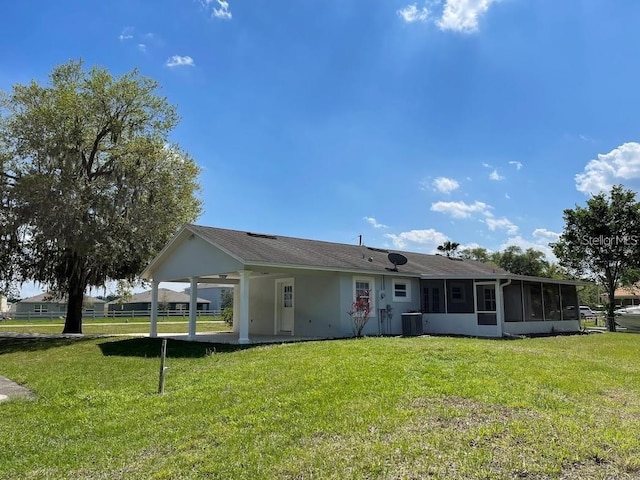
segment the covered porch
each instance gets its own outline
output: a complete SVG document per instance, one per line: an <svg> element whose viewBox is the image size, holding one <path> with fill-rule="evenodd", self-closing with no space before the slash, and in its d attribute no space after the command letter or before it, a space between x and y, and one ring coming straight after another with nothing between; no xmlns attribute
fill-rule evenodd
<svg viewBox="0 0 640 480"><path fill-rule="evenodd" d="M314 339L319 337L295 336L293 329L278 320L281 311L273 311L279 295L283 296L285 302L288 297L292 304L293 286L283 281L291 276L289 270L272 266L248 264L241 258L187 229L183 229L163 250L145 270L141 277L151 282L150 327L149 336L158 337L159 283L188 283L190 287L189 292L189 319L188 334L170 336L177 339L196 341L245 344ZM198 288L209 284L226 285L233 287L233 323L232 332L210 333L197 333L197 310ZM268 295L268 302L256 303ZM275 298L273 288L276 288ZM267 285L271 288L268 292Z"/></svg>

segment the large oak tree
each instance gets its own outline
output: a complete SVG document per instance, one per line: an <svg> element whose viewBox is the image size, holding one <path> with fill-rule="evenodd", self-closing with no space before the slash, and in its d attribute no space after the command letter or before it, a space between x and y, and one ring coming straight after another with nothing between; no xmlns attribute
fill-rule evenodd
<svg viewBox="0 0 640 480"><path fill-rule="evenodd" d="M133 71L117 78L102 68L84 69L81 62L72 61L54 69L47 84L14 85L12 92L2 95L0 107L0 263L3 283L34 281L67 298L68 306L64 333L82 333L82 303L87 287L104 285L108 280L133 279L183 223L193 221L200 212L198 166L179 146L169 142L169 135L179 120L175 108L157 93L158 83Z"/></svg>
<svg viewBox="0 0 640 480"><path fill-rule="evenodd" d="M553 250L561 265L577 276L588 278L603 286L608 296L608 309L607 314L608 328L611 332L616 330L614 315L614 292L624 279L633 275L640 266L640 205L635 198L635 193L620 186L614 186L610 193L601 193L590 198L585 207L577 206L573 209L565 209L564 214L565 226L558 242L554 244Z"/></svg>

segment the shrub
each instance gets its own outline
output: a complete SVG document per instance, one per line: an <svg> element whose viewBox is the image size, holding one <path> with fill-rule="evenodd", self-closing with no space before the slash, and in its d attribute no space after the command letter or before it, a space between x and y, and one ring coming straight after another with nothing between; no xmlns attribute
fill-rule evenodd
<svg viewBox="0 0 640 480"><path fill-rule="evenodd" d="M229 326L233 326L233 308L231 307L227 307L222 310L221 314L222 318Z"/></svg>

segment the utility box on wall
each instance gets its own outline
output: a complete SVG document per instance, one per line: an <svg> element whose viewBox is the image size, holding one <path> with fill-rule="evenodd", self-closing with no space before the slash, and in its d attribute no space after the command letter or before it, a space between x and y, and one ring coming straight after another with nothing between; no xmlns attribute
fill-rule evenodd
<svg viewBox="0 0 640 480"><path fill-rule="evenodd" d="M402 313L402 332L403 336L415 336L423 334L423 330L422 313Z"/></svg>

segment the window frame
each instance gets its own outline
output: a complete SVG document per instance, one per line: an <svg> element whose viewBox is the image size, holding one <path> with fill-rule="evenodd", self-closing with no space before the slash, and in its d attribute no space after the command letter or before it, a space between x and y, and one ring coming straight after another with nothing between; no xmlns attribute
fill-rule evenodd
<svg viewBox="0 0 640 480"><path fill-rule="evenodd" d="M411 288L411 283L409 279L392 279L392 298L393 302L404 302L408 303L412 301ZM397 296L397 285L405 285L405 291L404 289L405 296Z"/></svg>
<svg viewBox="0 0 640 480"><path fill-rule="evenodd" d="M451 303L466 303L466 291L464 282L451 281L450 285L451 299ZM454 288L460 289L460 298L454 297Z"/></svg>
<svg viewBox="0 0 640 480"><path fill-rule="evenodd" d="M353 276L352 287L353 293L352 298L352 302L356 302L357 292L357 283L362 283L367 282L369 285L369 297L370 313L369 317L375 317L377 313L376 308L375 277L357 276Z"/></svg>

